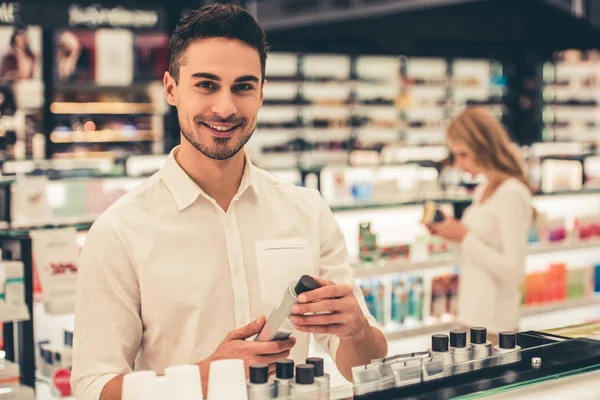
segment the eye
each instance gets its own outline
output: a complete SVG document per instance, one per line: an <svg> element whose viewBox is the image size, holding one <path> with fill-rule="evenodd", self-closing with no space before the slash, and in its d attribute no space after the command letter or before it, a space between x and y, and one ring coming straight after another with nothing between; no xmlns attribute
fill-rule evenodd
<svg viewBox="0 0 600 400"><path fill-rule="evenodd" d="M197 83L196 86L201 89L206 89L213 90L217 87L216 86L213 82L209 81L204 81Z"/></svg>
<svg viewBox="0 0 600 400"><path fill-rule="evenodd" d="M250 91L254 89L253 85L252 85L248 83L243 83L235 86L235 90L238 91Z"/></svg>

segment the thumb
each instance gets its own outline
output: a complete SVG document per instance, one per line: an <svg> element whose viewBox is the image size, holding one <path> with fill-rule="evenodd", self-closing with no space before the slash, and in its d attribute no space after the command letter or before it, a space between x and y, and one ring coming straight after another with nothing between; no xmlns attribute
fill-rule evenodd
<svg viewBox="0 0 600 400"><path fill-rule="evenodd" d="M237 339L246 339L254 335L258 334L264 325L266 321L266 317L262 313L257 319L244 326L234 330L230 334L230 339L234 340Z"/></svg>

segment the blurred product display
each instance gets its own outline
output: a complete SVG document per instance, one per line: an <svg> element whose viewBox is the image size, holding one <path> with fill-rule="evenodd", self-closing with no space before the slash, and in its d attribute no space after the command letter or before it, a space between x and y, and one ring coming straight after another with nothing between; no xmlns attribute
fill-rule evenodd
<svg viewBox="0 0 600 400"><path fill-rule="evenodd" d="M567 337L570 327L554 330L552 334L537 331L507 332L500 333L500 343L492 349L485 337L485 328L472 328L470 334L470 344L466 344L466 334L460 347L472 347L474 351L457 353L449 345L449 337L445 334L432 334L430 350L391 356L381 360L373 360L370 364L352 368L354 399L378 399L410 396L414 398L451 398L470 395L475 393L479 396L492 396L496 393L502 393L503 398L512 399L520 398L523 389L541 382L582 374L582 379L593 380L598 376L592 372L598 368L600 343L596 324L583 325L582 333L586 327L590 336ZM575 389L576 383L566 382L559 394L566 395ZM480 356L477 351L484 349L486 354ZM449 333L454 336L454 345L457 340L455 331Z"/></svg>

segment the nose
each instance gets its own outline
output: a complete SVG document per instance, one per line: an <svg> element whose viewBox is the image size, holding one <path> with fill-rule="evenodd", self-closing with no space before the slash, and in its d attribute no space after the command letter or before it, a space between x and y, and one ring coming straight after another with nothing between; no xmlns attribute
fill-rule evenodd
<svg viewBox="0 0 600 400"><path fill-rule="evenodd" d="M217 115L221 118L225 119L231 116L236 114L237 110L234 100L230 92L223 89L218 95L214 97L215 101L213 104L212 109L213 114Z"/></svg>

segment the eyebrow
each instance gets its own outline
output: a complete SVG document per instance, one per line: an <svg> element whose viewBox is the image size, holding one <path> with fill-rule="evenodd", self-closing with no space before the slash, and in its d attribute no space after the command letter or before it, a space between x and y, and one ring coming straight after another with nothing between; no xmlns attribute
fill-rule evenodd
<svg viewBox="0 0 600 400"><path fill-rule="evenodd" d="M216 81L221 81L220 77L214 74L205 72L200 72L192 74L192 77L198 79L202 79L202 78L211 80ZM235 79L234 83L249 82L256 82L256 83L260 82L259 78L253 75L245 75Z"/></svg>
<svg viewBox="0 0 600 400"><path fill-rule="evenodd" d="M254 82L258 83L260 81L259 78L253 75L244 75L246 76L242 76L235 79L235 83L246 82Z"/></svg>

